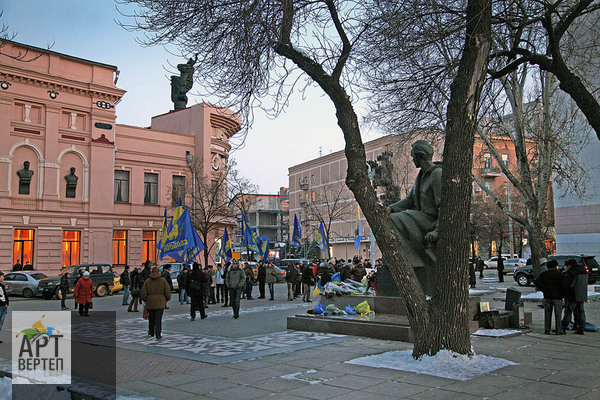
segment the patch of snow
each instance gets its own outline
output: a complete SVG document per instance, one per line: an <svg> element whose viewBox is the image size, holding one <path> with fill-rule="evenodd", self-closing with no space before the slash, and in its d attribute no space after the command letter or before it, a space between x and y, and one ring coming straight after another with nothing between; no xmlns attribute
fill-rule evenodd
<svg viewBox="0 0 600 400"><path fill-rule="evenodd" d="M401 351L392 351L376 355L362 357L348 361L346 363L377 368L385 368L430 375L462 381L466 381L510 365L518 365L510 361L494 357L482 355L475 355L471 357L464 355L460 355L450 351L444 350L433 356L424 356L417 360L412 357L412 350L405 350Z"/></svg>
<svg viewBox="0 0 600 400"><path fill-rule="evenodd" d="M523 332L519 330L499 329L484 329L480 328L475 332L471 335L479 336L496 337L502 337L521 333Z"/></svg>
<svg viewBox="0 0 600 400"><path fill-rule="evenodd" d="M279 378L286 380L295 380L308 383L312 385L317 384L319 384L327 381L330 379L321 378L313 379L309 379L302 376L304 372L298 372L296 373L280 376ZM305 371L306 374L312 374L318 372L315 370L309 370Z"/></svg>
<svg viewBox="0 0 600 400"><path fill-rule="evenodd" d="M532 300L543 300L543 292L539 291L525 295L521 295L521 299ZM600 293L594 292L589 292L588 290L588 297L595 298L596 298L600 297Z"/></svg>

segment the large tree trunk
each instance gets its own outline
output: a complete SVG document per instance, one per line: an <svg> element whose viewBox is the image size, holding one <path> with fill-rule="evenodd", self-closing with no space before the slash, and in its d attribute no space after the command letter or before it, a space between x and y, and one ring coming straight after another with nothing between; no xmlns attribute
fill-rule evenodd
<svg viewBox="0 0 600 400"><path fill-rule="evenodd" d="M443 157L442 189L442 201L439 220L439 236L437 246L438 271L435 294L432 300L431 324L438 328L432 331L429 353L433 354L442 349L448 349L463 354L471 354L468 307L468 257L470 234L469 217L471 201L473 152L474 138L478 121L479 101L487 69L487 65L491 44L491 0L469 0L467 7L467 26L465 43L457 75L451 86L451 95L447 111L447 126Z"/></svg>
<svg viewBox="0 0 600 400"><path fill-rule="evenodd" d="M469 355L471 348L467 314L468 296L467 286L468 280L467 265L469 232L468 228L471 180L472 152L478 105L490 48L490 35L491 5L490 0L470 0L467 9L467 38L458 75L453 86L451 104L448 111L450 145L446 139L445 157L449 159L448 170L444 169L446 180L445 196L450 199L450 204L441 211L449 214L441 220L441 228L449 232L454 231L457 235L447 235L440 243L444 250L437 257L443 261L438 276L445 278L438 281L438 296L434 294L435 306L431 310L411 265L400 246L387 210L379 204L376 194L369 181L364 146L362 141L357 117L349 97L339 82L339 76L329 76L319 64L295 49L288 41L284 32L282 41L275 47L276 52L292 61L315 81L325 92L335 105L337 121L344 135L346 145L345 153L348 164L346 183L355 196L372 230L378 245L407 306L409 320L414 337L413 356L434 355L442 348ZM292 18L291 11L288 7L283 19L289 22ZM430 322L430 314L435 315L435 323ZM461 225L463 230L451 229Z"/></svg>

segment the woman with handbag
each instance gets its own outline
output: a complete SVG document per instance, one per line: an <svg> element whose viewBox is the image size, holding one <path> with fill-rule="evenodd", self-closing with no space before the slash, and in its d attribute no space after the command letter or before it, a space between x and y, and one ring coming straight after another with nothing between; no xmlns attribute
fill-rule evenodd
<svg viewBox="0 0 600 400"><path fill-rule="evenodd" d="M89 271L85 271L82 278L78 280L75 289L75 299L79 306L79 316L89 316L89 309L91 309L93 292L94 288L91 280Z"/></svg>
<svg viewBox="0 0 600 400"><path fill-rule="evenodd" d="M132 298L129 304L127 312L138 312L138 304L141 303L140 295L141 293L141 288L143 284L138 268L136 267L130 275L131 285L131 292Z"/></svg>
<svg viewBox="0 0 600 400"><path fill-rule="evenodd" d="M200 312L201 320L206 318L205 304L204 306L205 287L208 281L207 277L202 270L200 264L194 261L193 265L193 269L188 275L186 285L186 290L191 298L190 311L191 321L195 320L197 310Z"/></svg>
<svg viewBox="0 0 600 400"><path fill-rule="evenodd" d="M149 278L145 280L141 290L141 298L145 302L144 315L148 311L148 317L149 325L148 336L155 337L159 341L162 337L162 318L166 304L171 299L171 289L169 284L160 274L158 267L152 267Z"/></svg>

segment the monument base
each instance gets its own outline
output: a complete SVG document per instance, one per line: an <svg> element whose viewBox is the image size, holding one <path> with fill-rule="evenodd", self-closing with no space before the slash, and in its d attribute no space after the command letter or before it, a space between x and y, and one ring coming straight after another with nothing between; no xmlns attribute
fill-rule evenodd
<svg viewBox="0 0 600 400"><path fill-rule="evenodd" d="M384 266L380 266L377 270L377 288L378 296L400 297L400 293L398 288L388 267ZM435 283L435 278L432 267L416 267L418 268L413 268L425 294L431 296L433 292Z"/></svg>

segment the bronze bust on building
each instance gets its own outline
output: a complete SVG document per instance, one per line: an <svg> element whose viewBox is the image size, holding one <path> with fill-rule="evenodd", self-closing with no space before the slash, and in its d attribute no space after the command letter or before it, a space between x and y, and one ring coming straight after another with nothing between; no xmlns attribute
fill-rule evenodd
<svg viewBox="0 0 600 400"><path fill-rule="evenodd" d="M76 167L71 167L70 170L70 174L66 175L64 178L66 181L66 193L65 197L68 198L75 198L76 196L76 190L78 178L75 174Z"/></svg>
<svg viewBox="0 0 600 400"><path fill-rule="evenodd" d="M28 168L31 166L29 161L25 161L23 164L23 169L17 170L17 174L19 177L19 194L30 194L30 187L31 179L34 174L34 172Z"/></svg>

